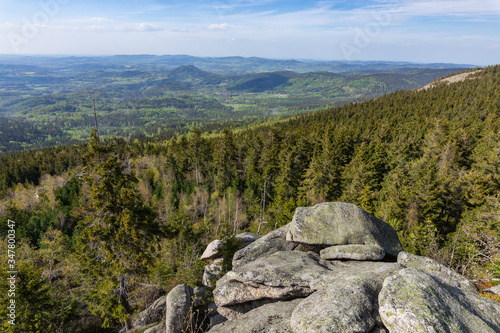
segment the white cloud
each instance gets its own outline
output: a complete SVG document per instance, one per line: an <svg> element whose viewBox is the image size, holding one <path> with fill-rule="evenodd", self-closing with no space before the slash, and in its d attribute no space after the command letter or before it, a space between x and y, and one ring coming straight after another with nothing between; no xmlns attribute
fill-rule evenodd
<svg viewBox="0 0 500 333"><path fill-rule="evenodd" d="M90 17L92 18L84 19L81 21L95 22L106 23L110 23L114 22L114 20L100 17Z"/></svg>
<svg viewBox="0 0 500 333"><path fill-rule="evenodd" d="M220 24L212 24L207 27L211 30L225 30L230 29L236 27L233 25L231 25L227 23L224 23Z"/></svg>
<svg viewBox="0 0 500 333"><path fill-rule="evenodd" d="M108 25L91 25L80 27L61 26L57 27L60 30L86 31L107 33L108 32L148 32L161 31L165 30L161 27L147 23L127 23L129 24L124 24L112 26Z"/></svg>
<svg viewBox="0 0 500 333"><path fill-rule="evenodd" d="M5 31L9 31L11 30L20 28L21 27L8 22L4 22L6 23L0 23L0 30Z"/></svg>
<svg viewBox="0 0 500 333"><path fill-rule="evenodd" d="M140 23L136 24L127 24L115 27L117 31L146 32L162 31L164 29L158 26L147 23Z"/></svg>

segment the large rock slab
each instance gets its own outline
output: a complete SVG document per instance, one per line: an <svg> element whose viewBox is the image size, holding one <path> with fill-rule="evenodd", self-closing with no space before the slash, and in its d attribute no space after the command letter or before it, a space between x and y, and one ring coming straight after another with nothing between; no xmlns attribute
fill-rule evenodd
<svg viewBox="0 0 500 333"><path fill-rule="evenodd" d="M286 235L289 229L289 225L286 225L258 239L246 247L236 252L233 258L232 265L233 269L240 267L261 257L280 251L290 251L294 250L297 244L286 241Z"/></svg>
<svg viewBox="0 0 500 333"><path fill-rule="evenodd" d="M345 245L350 244L377 245L383 248L387 254L396 257L398 253L403 250L396 231L391 226L360 208L353 204L336 202L318 204L312 207L298 207L291 222L289 232L287 233L286 240L305 244L328 245Z"/></svg>
<svg viewBox="0 0 500 333"><path fill-rule="evenodd" d="M414 255L406 252L400 252L397 259L398 263L406 267L411 268L421 269L433 275L437 275L440 279L444 280L447 284L472 292L477 292L476 286L469 280L463 276L448 268L427 257Z"/></svg>
<svg viewBox="0 0 500 333"><path fill-rule="evenodd" d="M454 332L487 333L500 332L500 303L481 297L475 293L448 284L443 280L420 269L407 268L402 270L397 274L387 278L379 295L379 310L382 320L390 332L406 333L425 332L447 333Z"/></svg>
<svg viewBox="0 0 500 333"><path fill-rule="evenodd" d="M377 261L381 260L385 257L385 253L384 249L377 245L363 245L353 244L351 245L341 245L329 247L320 251L320 256L322 259L329 260L347 259L352 260L373 261Z"/></svg>
<svg viewBox="0 0 500 333"><path fill-rule="evenodd" d="M235 237L243 242L243 246L246 246L261 238L262 236L253 233L247 232L242 232L244 233L237 234Z"/></svg>
<svg viewBox="0 0 500 333"><path fill-rule="evenodd" d="M378 313L378 295L386 278L395 274L403 267L394 263L387 263L383 265L372 265L373 270L368 266L365 270L354 272L345 271L331 279L325 288L317 291L301 302L293 312L291 319L291 327L295 333L324 332L334 332L339 333L383 331L384 327Z"/></svg>
<svg viewBox="0 0 500 333"><path fill-rule="evenodd" d="M231 321L228 321L216 326L209 331L211 333L231 333L235 332L242 333L293 333L293 332L290 326L290 318L295 307L303 300L298 299L287 302L278 302L267 304L252 310L239 318Z"/></svg>
<svg viewBox="0 0 500 333"><path fill-rule="evenodd" d="M280 251L256 260L229 272L217 282L217 287L214 291L214 297L216 304L220 307L245 304L250 302L262 300L286 300L292 298L305 297L312 293L311 284L316 281L320 280L332 273L331 269L320 263L318 258L307 253L295 251ZM243 311L250 311L246 307Z"/></svg>
<svg viewBox="0 0 500 333"><path fill-rule="evenodd" d="M186 329L188 322L187 317L191 309L192 304L193 290L190 286L183 284L175 287L171 290L167 296L166 303L167 301L166 316L166 333L177 333L182 331Z"/></svg>

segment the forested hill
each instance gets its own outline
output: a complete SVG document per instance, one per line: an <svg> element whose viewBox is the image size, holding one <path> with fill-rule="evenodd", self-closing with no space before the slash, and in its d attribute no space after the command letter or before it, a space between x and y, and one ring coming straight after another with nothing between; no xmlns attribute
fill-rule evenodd
<svg viewBox="0 0 500 333"><path fill-rule="evenodd" d="M143 308L146 284L164 292L180 281L196 285L201 276L200 251L210 240L244 230L262 234L290 222L295 208L325 201L342 201L356 204L392 225L397 231L406 251L431 257L471 278L500 279L500 66L492 66L473 74L463 81L449 84L444 82L426 90L398 91L374 100L338 107L280 122L232 132L227 129L218 135L205 136L198 131L166 141L155 140L127 142L117 139L113 150L100 149L94 135L92 145L63 147L6 155L0 157L0 179L2 198L1 236L6 236L7 218L17 220L17 234L31 254L40 258L29 267L40 267L48 276L56 270L59 277L47 283L79 289L78 293L60 292L58 302L86 302L94 314L102 315L112 326L125 319L127 312L109 313L102 310L109 300L96 295L95 286L100 285L99 294L113 293L119 280L106 280L106 274L91 273L80 259L82 248L75 245L86 241L89 205L95 198L96 189L88 179L106 179L106 169L126 174L132 187L141 196L131 201L134 206L153 210L162 231L160 240L148 239L148 245L161 245L161 249L152 253L150 265L130 277L130 306L135 309ZM50 261L43 250L43 242L56 233L70 245L60 245L60 252ZM82 173L83 160L81 155L94 153L94 159ZM84 310L67 314L92 322ZM107 164L96 158L96 150L109 157ZM127 223L131 223L134 210L127 210Z"/></svg>
<svg viewBox="0 0 500 333"><path fill-rule="evenodd" d="M84 141L95 122L95 110L99 124L101 136L133 139L143 137L182 135L197 127L220 130L228 123L258 123L270 118L282 118L340 105L355 101L359 102L401 89L413 89L427 84L437 78L468 69L445 66L441 69L398 67L381 71L375 63L369 71L336 73L326 72L298 73L287 71L242 74L238 75L219 74L203 70L191 65L185 65L172 69L134 65L120 66L116 64L106 67L95 60L79 65L61 60L61 64L15 65L2 65L0 56L0 152L52 146Z"/></svg>

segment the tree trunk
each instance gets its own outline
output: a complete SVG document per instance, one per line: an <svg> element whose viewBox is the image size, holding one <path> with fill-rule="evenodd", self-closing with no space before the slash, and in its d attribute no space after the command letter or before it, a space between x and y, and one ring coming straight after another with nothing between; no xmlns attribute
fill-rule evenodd
<svg viewBox="0 0 500 333"><path fill-rule="evenodd" d="M120 277L119 275L119 293L120 303L123 307L127 316L124 323L125 329L127 331L131 330L131 325L129 316L132 313L130 305L128 301L127 284L127 280L125 276L121 275Z"/></svg>

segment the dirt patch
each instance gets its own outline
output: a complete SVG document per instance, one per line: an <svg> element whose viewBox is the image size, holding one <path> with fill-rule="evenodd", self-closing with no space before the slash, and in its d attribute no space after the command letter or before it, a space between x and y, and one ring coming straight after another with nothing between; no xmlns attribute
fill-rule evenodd
<svg viewBox="0 0 500 333"><path fill-rule="evenodd" d="M441 83L446 83L448 84L463 81L469 77L471 75L480 72L480 70L470 72L462 73L445 78L434 81L427 85L419 89L419 91L422 90L426 90L434 87Z"/></svg>

